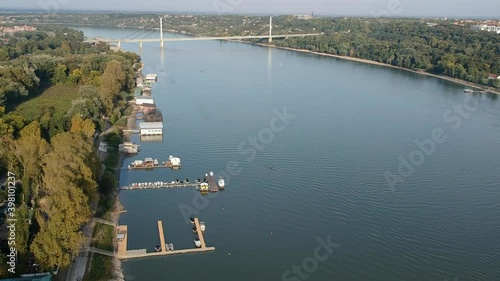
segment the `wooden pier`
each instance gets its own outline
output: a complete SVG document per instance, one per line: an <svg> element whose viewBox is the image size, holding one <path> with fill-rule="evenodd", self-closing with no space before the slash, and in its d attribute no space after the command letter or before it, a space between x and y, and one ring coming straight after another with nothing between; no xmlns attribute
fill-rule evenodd
<svg viewBox="0 0 500 281"><path fill-rule="evenodd" d="M201 248L195 248L175 250L171 251L167 250L163 229L162 221L158 221L158 228L160 240L161 250L160 252L152 252L148 253L146 249L132 250L127 250L128 233L126 225L121 225L117 227L117 231L118 235L122 234L123 238L118 240L117 250L116 255L117 258L123 260L128 259L161 256L182 254L193 253L199 253L213 251L215 250L215 247L207 247L200 226L198 218L195 218L195 223L197 228L198 236L200 240L201 244Z"/></svg>
<svg viewBox="0 0 500 281"><path fill-rule="evenodd" d="M161 252L166 252L167 250L164 235L162 223L162 221L158 221L158 227L160 240Z"/></svg>

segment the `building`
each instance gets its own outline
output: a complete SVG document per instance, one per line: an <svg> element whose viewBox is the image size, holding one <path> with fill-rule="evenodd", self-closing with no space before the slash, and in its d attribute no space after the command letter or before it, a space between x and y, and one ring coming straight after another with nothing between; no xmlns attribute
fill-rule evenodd
<svg viewBox="0 0 500 281"><path fill-rule="evenodd" d="M481 25L472 25L472 30L481 31L496 32L494 33L500 34L500 26L490 25L483 24Z"/></svg>
<svg viewBox="0 0 500 281"><path fill-rule="evenodd" d="M163 133L163 123L161 122L141 122L140 124L139 122L140 134L142 136L147 136L158 135L162 135Z"/></svg>
<svg viewBox="0 0 500 281"><path fill-rule="evenodd" d="M500 75L496 74L490 74L488 78L488 79L493 80L498 79L496 80L500 80Z"/></svg>
<svg viewBox="0 0 500 281"><path fill-rule="evenodd" d="M149 96L142 96L140 97L136 97L135 100L136 105L143 105L147 104L150 105L154 105L155 103L153 97Z"/></svg>
<svg viewBox="0 0 500 281"><path fill-rule="evenodd" d="M147 74L145 78L146 82L156 82L157 80L157 74Z"/></svg>

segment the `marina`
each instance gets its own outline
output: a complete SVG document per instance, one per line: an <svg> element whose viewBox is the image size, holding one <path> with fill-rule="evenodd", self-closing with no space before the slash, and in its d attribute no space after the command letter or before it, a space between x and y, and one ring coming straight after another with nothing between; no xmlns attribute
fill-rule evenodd
<svg viewBox="0 0 500 281"><path fill-rule="evenodd" d="M193 253L197 253L215 251L215 247L207 247L205 241L203 234L201 230L200 223L198 218L193 218L197 227L197 237L200 242L200 247L176 250L173 249L173 244L167 244L165 238L163 224L162 220L157 222L159 239L160 243L154 247L155 252L148 252L147 249L128 250L127 246L128 240L128 231L126 225L121 225L116 228L118 241L117 244L116 257L121 260L139 258L173 255Z"/></svg>
<svg viewBox="0 0 500 281"><path fill-rule="evenodd" d="M121 187L120 189L123 190L152 189L173 188L183 188L194 187L198 190L202 192L217 192L224 189L225 184L224 180L221 176L218 182L216 182L212 171L208 174L206 174L206 177L202 179L197 179L193 182L188 178L181 180L177 179L173 181L157 181L151 182L131 183L130 185Z"/></svg>

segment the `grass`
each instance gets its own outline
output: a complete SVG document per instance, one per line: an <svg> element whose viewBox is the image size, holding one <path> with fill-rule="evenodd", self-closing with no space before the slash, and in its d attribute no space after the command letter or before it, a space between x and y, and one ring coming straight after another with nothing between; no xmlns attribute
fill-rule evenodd
<svg viewBox="0 0 500 281"><path fill-rule="evenodd" d="M58 85L49 88L43 92L40 96L27 101L18 106L14 112L19 115L30 121L40 118L47 111L51 110L57 113L65 113L71 108L73 100L77 99L79 96L78 86L68 85Z"/></svg>
<svg viewBox="0 0 500 281"><path fill-rule="evenodd" d="M92 258L87 266L87 271L82 281L103 281L114 280L115 278L113 271L114 267L113 266L113 257L110 257L97 254L93 254Z"/></svg>
<svg viewBox="0 0 500 281"><path fill-rule="evenodd" d="M114 227L107 225L99 223L96 223L95 228L94 226L93 238L91 242L91 246L100 249L108 251L113 252L114 248L113 241L114 232Z"/></svg>

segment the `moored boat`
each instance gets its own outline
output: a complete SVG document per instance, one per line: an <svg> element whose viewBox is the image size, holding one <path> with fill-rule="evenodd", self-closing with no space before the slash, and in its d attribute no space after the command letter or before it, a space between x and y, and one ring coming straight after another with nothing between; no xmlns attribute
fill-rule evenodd
<svg viewBox="0 0 500 281"><path fill-rule="evenodd" d="M201 247L201 242L199 238L197 236L194 240L195 246L199 248Z"/></svg>
<svg viewBox="0 0 500 281"><path fill-rule="evenodd" d="M161 250L161 245L158 244L154 246L154 248L156 252L160 252Z"/></svg>
<svg viewBox="0 0 500 281"><path fill-rule="evenodd" d="M219 177L218 181L218 185L220 189L224 189L225 185L225 182L223 177Z"/></svg>

